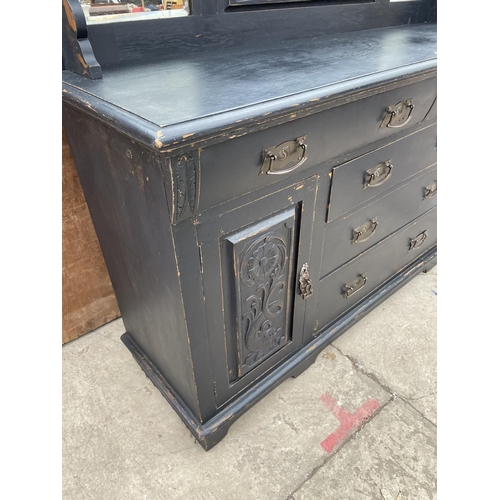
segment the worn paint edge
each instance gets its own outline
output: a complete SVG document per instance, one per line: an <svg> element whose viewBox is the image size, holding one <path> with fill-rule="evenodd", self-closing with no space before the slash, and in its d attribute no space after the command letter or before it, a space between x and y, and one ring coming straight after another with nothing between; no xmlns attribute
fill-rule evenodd
<svg viewBox="0 0 500 500"><path fill-rule="evenodd" d="M178 154L191 149L215 144L227 140L229 136L238 137L297 119L400 87L436 77L437 73L437 62L434 58L403 66L306 91L231 110L217 113L171 125L160 125L149 121L130 111L109 103L91 92L83 90L74 84L63 81L63 102L94 116L154 150L169 154ZM312 96L319 96L318 101L311 102Z"/></svg>

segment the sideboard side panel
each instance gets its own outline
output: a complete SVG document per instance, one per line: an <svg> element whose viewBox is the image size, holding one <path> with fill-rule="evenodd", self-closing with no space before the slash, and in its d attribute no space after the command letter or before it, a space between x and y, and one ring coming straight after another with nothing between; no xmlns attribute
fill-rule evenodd
<svg viewBox="0 0 500 500"><path fill-rule="evenodd" d="M172 387L195 414L199 416L191 355L187 333L185 315L180 289L178 271L162 172L158 156L100 122L68 106L63 106L63 122L95 228L127 331L167 379Z"/></svg>

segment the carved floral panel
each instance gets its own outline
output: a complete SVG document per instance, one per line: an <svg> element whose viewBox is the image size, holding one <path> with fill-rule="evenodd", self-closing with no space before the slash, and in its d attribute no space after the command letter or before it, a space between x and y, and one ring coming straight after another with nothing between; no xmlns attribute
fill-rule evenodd
<svg viewBox="0 0 500 500"><path fill-rule="evenodd" d="M232 261L225 269L232 269L235 299L233 303L236 310L232 311L236 338L238 378L242 376L283 347L291 340L291 313L289 303L292 295L293 281L295 227L296 223L295 207L258 223L253 226L225 238L230 247L229 255Z"/></svg>

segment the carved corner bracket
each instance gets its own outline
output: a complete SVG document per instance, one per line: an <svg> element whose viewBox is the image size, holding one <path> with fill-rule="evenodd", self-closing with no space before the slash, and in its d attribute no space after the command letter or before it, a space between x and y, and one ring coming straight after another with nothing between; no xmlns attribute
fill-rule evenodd
<svg viewBox="0 0 500 500"><path fill-rule="evenodd" d="M172 158L170 162L172 185L171 223L175 225L184 220L193 217L197 210L198 196L198 184L197 161L194 154L185 154L175 158Z"/></svg>
<svg viewBox="0 0 500 500"><path fill-rule="evenodd" d="M64 68L78 74L91 79L102 79L102 74L101 67L95 58L91 44L88 38L88 32L84 12L78 0L63 0L62 5L62 32L63 38L62 42L63 62Z"/></svg>

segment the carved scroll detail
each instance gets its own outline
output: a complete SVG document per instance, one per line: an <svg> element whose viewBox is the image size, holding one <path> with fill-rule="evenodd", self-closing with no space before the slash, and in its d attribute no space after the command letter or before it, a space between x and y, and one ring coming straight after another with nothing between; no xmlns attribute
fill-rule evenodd
<svg viewBox="0 0 500 500"><path fill-rule="evenodd" d="M240 318L239 332L241 337L240 344L240 376L249 371L252 367L287 343L288 339L286 309L289 261L288 251L290 230L284 225L272 232L259 236L240 256L239 272L240 276L240 292L239 296Z"/></svg>
<svg viewBox="0 0 500 500"><path fill-rule="evenodd" d="M197 202L197 172L195 159L192 155L186 154L172 160L173 203L172 210L172 214L171 218L174 225L186 219L191 217L195 214Z"/></svg>

